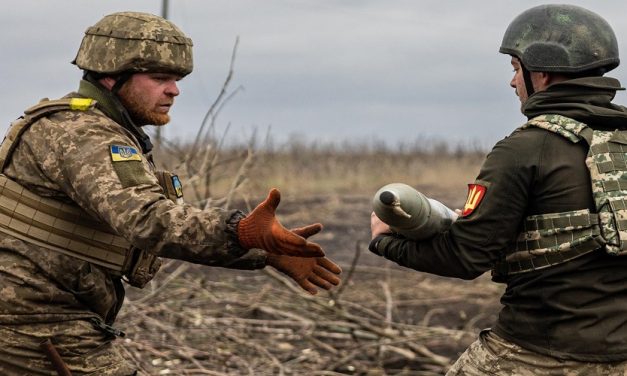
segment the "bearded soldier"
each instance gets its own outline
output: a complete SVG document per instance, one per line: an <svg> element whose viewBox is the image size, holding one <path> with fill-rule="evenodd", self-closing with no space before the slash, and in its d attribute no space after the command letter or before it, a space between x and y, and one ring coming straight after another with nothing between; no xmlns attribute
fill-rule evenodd
<svg viewBox="0 0 627 376"><path fill-rule="evenodd" d="M472 344L449 371L447 375L627 375L627 195L627 108L611 103L617 90L623 90L617 80L603 75L619 65L617 41L611 26L598 15L583 8L569 5L541 5L525 11L512 21L503 37L500 52L511 56L514 76L510 83L520 100L522 112L529 120L496 145L488 155L475 182L469 185L468 199L459 219L448 229L426 240L412 240L390 232L389 227L373 215L371 221L373 237L370 248L374 253L416 270L463 279L474 279L490 269L494 281L505 283L507 287L501 299L503 306L494 328L481 332L479 340Z"/></svg>
<svg viewBox="0 0 627 376"><path fill-rule="evenodd" d="M339 283L340 268L325 257L319 245L305 239L321 230L320 223L289 231L276 220L274 214L280 198L278 191L273 189L266 200L247 216L239 210L197 209L183 203L181 182L175 174L155 170L150 154L151 142L140 127L147 124L162 125L169 121L168 113L179 91L176 83L192 71L192 42L171 22L151 14L123 12L108 15L86 31L74 62L84 73L78 91L58 100L45 100L25 111L24 115L13 123L0 148L0 375L51 375L57 370L58 374L131 375L136 371L121 358L113 339L121 333L112 326L124 299L123 281L137 287L145 286L158 271L161 257L177 259L204 265L243 269L257 269L270 265L294 279L301 287L313 294L317 287L328 289Z"/></svg>

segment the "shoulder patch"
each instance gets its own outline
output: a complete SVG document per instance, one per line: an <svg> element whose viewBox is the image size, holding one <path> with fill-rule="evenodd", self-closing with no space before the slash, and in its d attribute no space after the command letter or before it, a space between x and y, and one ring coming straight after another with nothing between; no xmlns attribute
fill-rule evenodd
<svg viewBox="0 0 627 376"><path fill-rule="evenodd" d="M171 178L172 184L174 188L175 193L177 198L182 198L183 196L183 189L180 180L177 175L173 175Z"/></svg>
<svg viewBox="0 0 627 376"><path fill-rule="evenodd" d="M484 197L488 187L478 184L468 184L468 194L467 199L461 214L462 217L466 217L470 215L479 205Z"/></svg>
<svg viewBox="0 0 627 376"><path fill-rule="evenodd" d="M143 160L135 147L127 146L115 145L111 145L110 148L111 158L113 162L139 161Z"/></svg>
<svg viewBox="0 0 627 376"><path fill-rule="evenodd" d="M69 105L71 110L82 111L86 111L94 107L96 102L93 99L89 98L71 98L70 101Z"/></svg>

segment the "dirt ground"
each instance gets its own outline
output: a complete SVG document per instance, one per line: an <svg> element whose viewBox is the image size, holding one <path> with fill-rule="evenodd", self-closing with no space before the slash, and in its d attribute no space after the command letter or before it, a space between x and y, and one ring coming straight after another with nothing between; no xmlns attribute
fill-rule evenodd
<svg viewBox="0 0 627 376"><path fill-rule="evenodd" d="M278 211L280 221L289 227L320 221L325 229L313 239L321 244L329 256L343 267L343 284L332 292L322 292L312 298L273 270L242 271L194 266L177 262L167 264L157 280L144 290L131 289L118 323L128 333L123 342L126 354L144 374L159 375L441 375L476 337L478 332L494 323L500 307L498 300L503 288L491 282L487 274L474 281L448 279L406 269L368 252L370 201L372 197L343 195L312 197L303 200L284 196ZM439 199L451 207L461 207L460 198L442 194Z"/></svg>

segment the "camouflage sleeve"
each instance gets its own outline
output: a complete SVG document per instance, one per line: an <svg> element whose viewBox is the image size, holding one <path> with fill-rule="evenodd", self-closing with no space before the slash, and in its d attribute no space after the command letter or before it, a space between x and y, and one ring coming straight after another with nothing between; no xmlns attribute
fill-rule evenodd
<svg viewBox="0 0 627 376"><path fill-rule="evenodd" d="M511 136L496 145L487 157L475 182L486 188L485 194L471 213L458 219L448 231L439 234L432 238L421 241L413 241L400 236L381 236L374 239L370 245L371 251L404 266L420 271L451 277L466 279L473 279L490 270L503 253L508 245L516 238L521 221L525 216L528 200L529 191L535 172L533 166L538 155L537 144L529 144Z"/></svg>
<svg viewBox="0 0 627 376"><path fill-rule="evenodd" d="M55 114L48 119L43 119L34 124L22 138L22 143L33 152L40 165L41 172L61 191L85 210L110 225L112 229L138 247L160 256L213 266L242 267L249 269L260 268L266 264L264 252L248 252L239 245L236 232L237 224L244 214L238 211L227 211L215 208L202 211L186 204L176 204L165 197L148 161L142 154L133 137L119 125L97 111L84 113L66 111Z"/></svg>

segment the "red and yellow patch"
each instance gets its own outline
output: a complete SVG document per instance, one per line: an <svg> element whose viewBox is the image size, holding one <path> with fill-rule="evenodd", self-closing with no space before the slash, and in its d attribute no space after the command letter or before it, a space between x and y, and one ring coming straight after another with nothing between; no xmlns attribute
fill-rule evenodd
<svg viewBox="0 0 627 376"><path fill-rule="evenodd" d="M485 195L487 188L484 186L477 184L468 184L468 194L467 199L461 214L462 217L466 217L470 215L478 206L481 202Z"/></svg>

